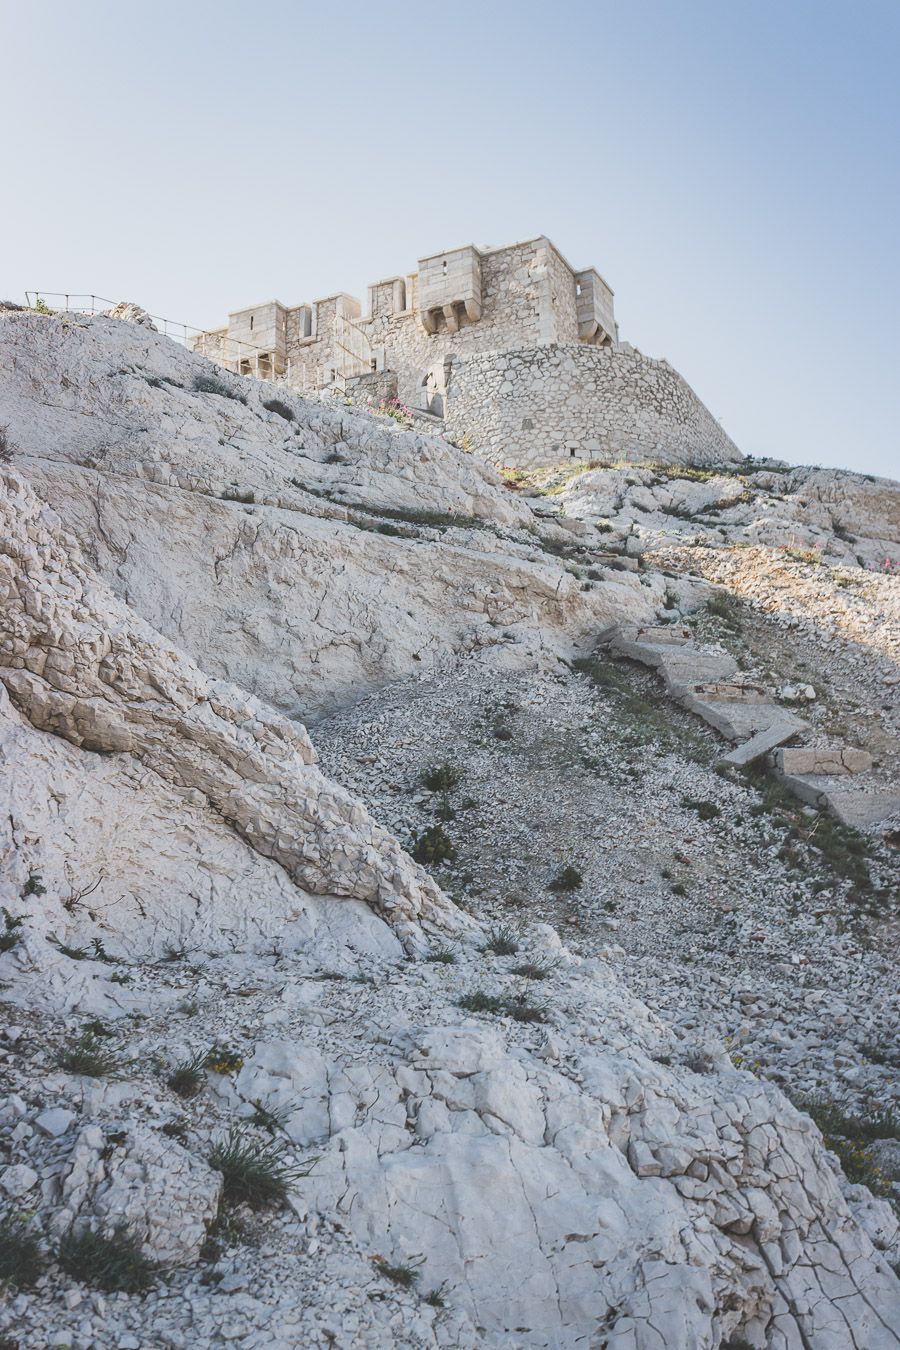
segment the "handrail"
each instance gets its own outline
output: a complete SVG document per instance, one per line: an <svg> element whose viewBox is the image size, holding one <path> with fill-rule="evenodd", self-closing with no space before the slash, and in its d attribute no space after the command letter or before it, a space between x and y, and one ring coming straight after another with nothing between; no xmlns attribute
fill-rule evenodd
<svg viewBox="0 0 900 1350"><path fill-rule="evenodd" d="M99 307L113 308L122 302L91 293L60 293L43 290L25 291L27 307L34 308L45 299L63 299L66 304L48 306L56 311L78 312L88 315L102 315L105 311ZM235 344L252 352L265 353L270 349L227 335L227 330L209 330L153 314L147 315L154 323L163 325L162 331L164 335L187 344L191 338L211 338ZM169 331L169 327L182 330L181 335ZM83 305L75 302L89 300L91 305Z"/></svg>

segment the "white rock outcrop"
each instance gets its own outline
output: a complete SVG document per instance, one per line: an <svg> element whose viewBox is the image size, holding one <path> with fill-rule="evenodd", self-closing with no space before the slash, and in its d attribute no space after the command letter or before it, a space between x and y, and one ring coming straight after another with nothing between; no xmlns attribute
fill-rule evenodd
<svg viewBox="0 0 900 1350"><path fill-rule="evenodd" d="M297 401L289 417L264 405L274 391L234 381L228 394L192 385L208 368L141 324L10 314L2 392L14 423L15 467L0 465L0 901L3 917L0 981L10 1016L1 1047L12 1090L0 1105L4 1195L31 1208L48 1248L71 1227L129 1228L163 1269L147 1297L89 1295L56 1267L0 1309L0 1331L31 1345L104 1350L296 1347L611 1350L898 1350L897 1220L889 1207L845 1181L816 1128L769 1083L735 1067L720 1044L695 1057L603 962L571 954L547 925L522 923L518 961L541 962L539 977L516 968L353 795L323 774L306 728L272 706L324 708L403 670L420 649L438 663L464 650L551 664L621 613L642 624L665 592L636 574L596 584L535 553L529 512L485 468L437 443ZM246 1241L198 1266L223 1185L208 1161L212 1142L237 1123L261 1144L277 1138L289 1162L319 1161ZM351 493L366 509L454 511L489 527L395 537L349 524ZM117 1020L102 1029L119 1081L71 1072L72 1038L95 1035L83 1014ZM176 1096L168 1075L181 1056L211 1066L207 1087L188 1101ZM258 502L222 500L231 474ZM303 461L306 487L290 489L286 464Z"/></svg>

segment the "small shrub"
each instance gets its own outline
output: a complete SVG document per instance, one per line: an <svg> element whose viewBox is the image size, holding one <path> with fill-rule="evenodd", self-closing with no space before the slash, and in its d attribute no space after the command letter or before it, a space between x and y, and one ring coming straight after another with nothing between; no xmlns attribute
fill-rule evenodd
<svg viewBox="0 0 900 1350"><path fill-rule="evenodd" d="M43 886L41 874L37 873L31 873L23 889L22 893L23 897L36 896L43 896L46 892L46 888Z"/></svg>
<svg viewBox="0 0 900 1350"><path fill-rule="evenodd" d="M18 1288L32 1286L40 1276L43 1264L43 1254L38 1236L30 1229L27 1220L22 1216L7 1214L0 1217L0 1285L8 1284Z"/></svg>
<svg viewBox="0 0 900 1350"><path fill-rule="evenodd" d="M406 429L412 428L414 424L414 418L410 409L395 398L388 400L382 400L377 410L378 414L390 417L402 427Z"/></svg>
<svg viewBox="0 0 900 1350"><path fill-rule="evenodd" d="M504 1010L504 999L500 996L488 994L482 991L476 991L463 996L458 1001L458 1006L469 1012L485 1012L498 1014Z"/></svg>
<svg viewBox="0 0 900 1350"><path fill-rule="evenodd" d="M279 1131L283 1131L288 1120L297 1108L297 1103L290 1101L276 1107L268 1108L259 1101L253 1100L254 1113L249 1119L249 1123L265 1129L271 1136L275 1136Z"/></svg>
<svg viewBox="0 0 900 1350"><path fill-rule="evenodd" d="M513 732L511 728L502 722L495 722L493 726L493 734L496 739L502 741L509 741L513 739Z"/></svg>
<svg viewBox="0 0 900 1350"><path fill-rule="evenodd" d="M567 864L549 884L548 889L554 892L570 892L579 889L583 883L583 875L579 868L572 864Z"/></svg>
<svg viewBox="0 0 900 1350"><path fill-rule="evenodd" d="M0 425L0 462L11 462L14 447L9 437L9 428L8 424Z"/></svg>
<svg viewBox="0 0 900 1350"><path fill-rule="evenodd" d="M187 1125L183 1120L172 1120L164 1123L161 1127L161 1131L166 1137L174 1139L182 1144L186 1144L188 1138Z"/></svg>
<svg viewBox="0 0 900 1350"><path fill-rule="evenodd" d="M79 1234L70 1231L62 1237L59 1247L58 1261L65 1273L76 1280L108 1292L138 1293L150 1288L159 1268L142 1254L140 1245L124 1224L119 1224L109 1236L95 1230L86 1230Z"/></svg>
<svg viewBox="0 0 900 1350"><path fill-rule="evenodd" d="M18 945L22 936L20 931L24 922L23 917L13 917L5 907L0 907L4 921L4 927L0 934L0 953L9 951Z"/></svg>
<svg viewBox="0 0 900 1350"><path fill-rule="evenodd" d="M282 401L276 398L267 400L263 400L263 406L269 411L278 415L288 422L293 422L295 419L295 413L289 406Z"/></svg>
<svg viewBox="0 0 900 1350"><path fill-rule="evenodd" d="M528 993L524 990L518 994L506 999L504 1003L504 1012L514 1020L525 1023L542 1023L546 1021L547 1011L545 1006L533 1003L529 1000Z"/></svg>
<svg viewBox="0 0 900 1350"><path fill-rule="evenodd" d="M98 1045L96 1037L89 1031L84 1031L76 1043L67 1048L63 1048L57 1055L56 1063L59 1068L76 1075L92 1077L104 1077L113 1076L117 1067L115 1057Z"/></svg>
<svg viewBox="0 0 900 1350"><path fill-rule="evenodd" d="M184 1099L190 1099L198 1095L205 1083L205 1076L204 1071L207 1064L209 1052L203 1052L177 1065L166 1079L167 1084L171 1090Z"/></svg>
<svg viewBox="0 0 900 1350"><path fill-rule="evenodd" d="M456 765L449 763L430 766L423 775L422 781L428 790L445 792L449 791L459 783L462 777L462 772Z"/></svg>
<svg viewBox="0 0 900 1350"><path fill-rule="evenodd" d="M239 1071L242 1067L244 1062L243 1058L238 1052L222 1047L214 1046L207 1053L204 1060L204 1066L216 1073L223 1076Z"/></svg>
<svg viewBox="0 0 900 1350"><path fill-rule="evenodd" d="M546 1018L546 1007L530 1002L526 991L513 995L490 995L482 991L476 991L459 999L458 1006L470 1012L483 1012L508 1016L520 1022L544 1022Z"/></svg>
<svg viewBox="0 0 900 1350"><path fill-rule="evenodd" d="M687 895L687 888L682 882L675 882L671 889L673 894L679 896L683 897Z"/></svg>
<svg viewBox="0 0 900 1350"><path fill-rule="evenodd" d="M242 393L215 376L198 374L194 377L193 386L195 392L211 394L230 399L246 405L246 396Z"/></svg>
<svg viewBox="0 0 900 1350"><path fill-rule="evenodd" d="M374 1259L381 1273L393 1282L404 1288L412 1288L420 1278L420 1268L424 1263L424 1256L419 1256L408 1259L407 1263L391 1264L379 1256Z"/></svg>
<svg viewBox="0 0 900 1350"><path fill-rule="evenodd" d="M548 962L526 962L512 968L512 974L531 980L541 981L551 977L556 969L556 963Z"/></svg>
<svg viewBox="0 0 900 1350"><path fill-rule="evenodd" d="M740 602L733 596L723 592L718 592L709 598L706 605L707 613L717 618L728 628L736 632L741 629Z"/></svg>
<svg viewBox="0 0 900 1350"><path fill-rule="evenodd" d="M682 805L688 808L695 810L700 819L705 821L713 819L720 816L721 812L719 807L714 803L708 800L690 799L683 799Z"/></svg>
<svg viewBox="0 0 900 1350"><path fill-rule="evenodd" d="M450 964L455 964L457 959L456 954L453 949L445 945L439 947L430 949L425 959L429 962L433 963Z"/></svg>
<svg viewBox="0 0 900 1350"><path fill-rule="evenodd" d="M294 1181L308 1176L317 1158L298 1164L290 1162L286 1144L273 1141L262 1143L252 1138L241 1127L232 1127L224 1140L215 1145L208 1156L209 1165L223 1174L223 1203L229 1207L244 1203L254 1210L280 1206L286 1203L289 1188Z"/></svg>
<svg viewBox="0 0 900 1350"><path fill-rule="evenodd" d="M457 857L457 851L449 837L440 825L433 825L426 828L421 835L414 836L411 854L416 861L424 865L437 865L445 861L452 861Z"/></svg>
<svg viewBox="0 0 900 1350"><path fill-rule="evenodd" d="M511 925L501 924L491 928L488 932L486 945L481 949L485 952L492 952L498 956L514 955L519 949L519 941L515 931Z"/></svg>

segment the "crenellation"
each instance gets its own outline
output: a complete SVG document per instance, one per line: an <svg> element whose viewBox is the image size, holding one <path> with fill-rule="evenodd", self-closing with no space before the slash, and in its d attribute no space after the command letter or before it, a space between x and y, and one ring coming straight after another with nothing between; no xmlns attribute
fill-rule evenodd
<svg viewBox="0 0 900 1350"><path fill-rule="evenodd" d="M614 452L618 457L708 463L739 459L737 449L678 374L664 362L645 357L619 340L612 289L594 267L576 271L546 236L540 236L492 250L469 244L420 257L416 272L389 276L368 286L368 313L356 298L343 292L291 307L272 301L229 314L229 327L201 335L194 348L239 373L283 380L300 391L330 390L371 404L374 387L396 389L396 397L414 411L444 418L447 431L496 464L551 464L561 457L591 460Z"/></svg>

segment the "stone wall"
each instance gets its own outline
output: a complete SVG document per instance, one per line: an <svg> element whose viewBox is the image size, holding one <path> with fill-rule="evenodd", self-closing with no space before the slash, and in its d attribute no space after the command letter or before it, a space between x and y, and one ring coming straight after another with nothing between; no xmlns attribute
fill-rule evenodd
<svg viewBox="0 0 900 1350"><path fill-rule="evenodd" d="M400 399L413 406L425 406L423 392L425 375L447 355L484 353L554 341L577 341L576 296L573 272L550 241L543 237L481 254L482 317L475 322L462 322L455 333L443 327L428 334L416 311L418 297L407 283L405 312L390 313L386 282L379 285L372 318L363 318L360 323L374 349L384 349L386 365L397 373Z"/></svg>
<svg viewBox="0 0 900 1350"><path fill-rule="evenodd" d="M543 465L572 458L705 465L741 460L741 453L679 374L667 362L650 359L635 350L566 343L454 358L450 369L446 405L447 433L458 440L467 434L473 450L494 463L525 467Z"/></svg>

